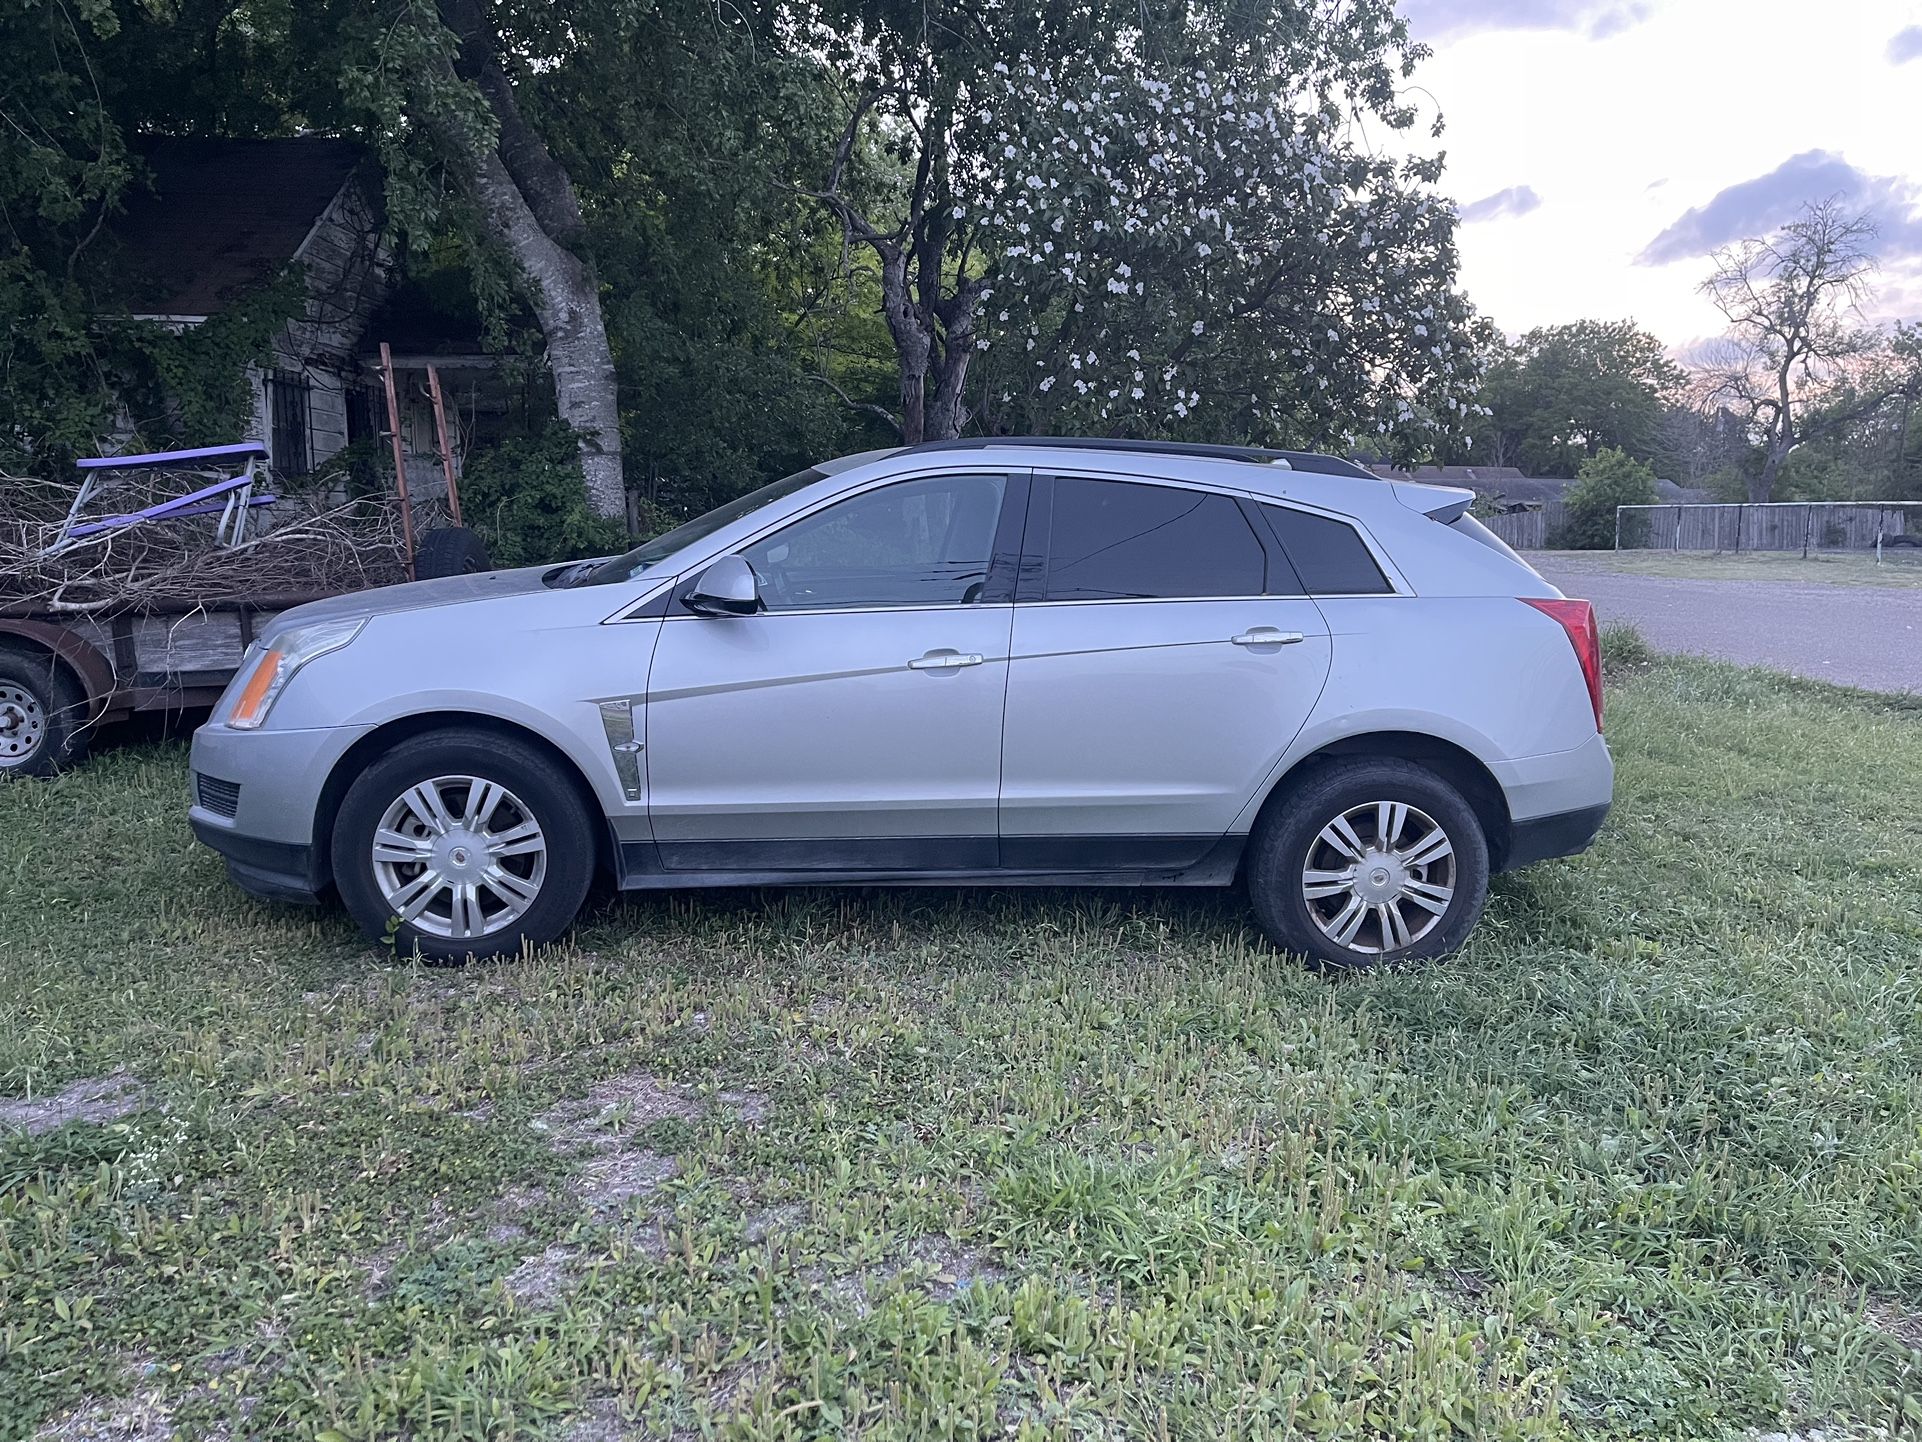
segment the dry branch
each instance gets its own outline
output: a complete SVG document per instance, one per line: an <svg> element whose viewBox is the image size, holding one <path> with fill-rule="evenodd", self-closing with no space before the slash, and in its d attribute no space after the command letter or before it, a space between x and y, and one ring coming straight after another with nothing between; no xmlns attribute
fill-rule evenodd
<svg viewBox="0 0 1922 1442"><path fill-rule="evenodd" d="M57 614L98 615L175 609L185 606L335 593L405 580L399 517L393 501L378 496L344 500L324 483L310 496L283 496L275 505L256 509L249 520L248 540L241 546L220 549L213 539L218 516L155 520L94 532L47 556L78 489L61 483L0 474L0 606ZM151 473L117 484L82 520L134 512L182 494L186 487L164 473Z"/></svg>

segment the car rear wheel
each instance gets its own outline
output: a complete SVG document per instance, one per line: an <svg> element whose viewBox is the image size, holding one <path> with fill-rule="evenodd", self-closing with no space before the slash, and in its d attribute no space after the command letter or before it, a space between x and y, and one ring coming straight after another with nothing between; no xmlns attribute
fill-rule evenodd
<svg viewBox="0 0 1922 1442"><path fill-rule="evenodd" d="M1486 904L1488 851L1481 823L1461 794L1439 776L1409 761L1386 759L1337 762L1317 770L1270 808L1252 843L1247 872L1253 909L1265 933L1283 948L1332 967L1361 968L1440 957L1460 947Z"/></svg>
<svg viewBox="0 0 1922 1442"><path fill-rule="evenodd" d="M591 881L595 843L587 811L571 779L549 758L527 744L486 732L445 731L408 739L360 775L344 797L332 840L335 882L351 915L374 940L392 935L399 954L444 961L488 958L553 940L573 921Z"/></svg>

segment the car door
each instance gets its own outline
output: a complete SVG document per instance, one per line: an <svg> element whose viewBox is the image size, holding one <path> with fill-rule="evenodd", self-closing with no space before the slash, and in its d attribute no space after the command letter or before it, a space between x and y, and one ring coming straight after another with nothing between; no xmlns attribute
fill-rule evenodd
<svg viewBox="0 0 1922 1442"><path fill-rule="evenodd" d="M651 823L662 869L742 872L963 871L995 866L1000 748L1015 565L1026 500L1026 474L972 471L894 480L828 503L739 551L755 571L765 610L739 617L701 617L674 608L664 621L649 677L646 751Z"/></svg>
<svg viewBox="0 0 1922 1442"><path fill-rule="evenodd" d="M1252 501L1234 494L1171 482L1088 475L1036 476L1011 636L1000 816L1004 868L1062 870L1188 866L1223 836L1304 723L1326 680L1330 662L1329 630Z"/></svg>

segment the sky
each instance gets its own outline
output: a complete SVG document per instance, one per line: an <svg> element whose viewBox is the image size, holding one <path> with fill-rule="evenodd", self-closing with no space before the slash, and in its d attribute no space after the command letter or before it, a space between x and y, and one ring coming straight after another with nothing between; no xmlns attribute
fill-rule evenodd
<svg viewBox="0 0 1922 1442"><path fill-rule="evenodd" d="M1413 33L1436 50L1412 78L1426 120L1439 108L1447 166L1443 183L1461 208L1462 285L1481 310L1508 333L1584 318L1634 319L1682 354L1720 330L1719 316L1697 292L1715 246L1768 231L1794 216L1801 202L1837 194L1875 214L1882 228L1874 319L1922 319L1922 0L1401 0Z"/></svg>

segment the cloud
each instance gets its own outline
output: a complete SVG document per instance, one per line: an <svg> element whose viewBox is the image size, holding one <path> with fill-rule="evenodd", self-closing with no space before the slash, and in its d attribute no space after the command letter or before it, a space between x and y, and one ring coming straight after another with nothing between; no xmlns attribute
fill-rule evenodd
<svg viewBox="0 0 1922 1442"><path fill-rule="evenodd" d="M1471 223L1524 215L1538 208L1543 202L1532 186L1523 185L1509 187L1457 209L1462 223Z"/></svg>
<svg viewBox="0 0 1922 1442"><path fill-rule="evenodd" d="M1403 0L1402 8L1413 34L1424 40L1439 41L1484 31L1515 30L1556 30L1580 32L1595 40L1606 38L1647 20L1652 10L1652 0Z"/></svg>
<svg viewBox="0 0 1922 1442"><path fill-rule="evenodd" d="M1853 208L1867 212L1880 227L1875 253L1884 258L1922 258L1922 188L1904 177L1868 175L1831 151L1811 150L1792 157L1770 172L1726 187L1701 206L1689 210L1650 241L1636 260L1639 265L1661 265L1702 255L1741 238L1771 234L1794 217L1803 205L1836 195Z"/></svg>

